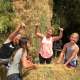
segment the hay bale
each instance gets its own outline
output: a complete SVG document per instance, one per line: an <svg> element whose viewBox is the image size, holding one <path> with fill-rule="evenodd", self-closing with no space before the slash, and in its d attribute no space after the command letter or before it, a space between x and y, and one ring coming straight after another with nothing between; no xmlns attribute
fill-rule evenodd
<svg viewBox="0 0 80 80"><path fill-rule="evenodd" d="M72 69L66 68L62 65L56 64L57 65L53 64L48 64L50 65L45 64L43 65L38 65L36 69L32 70L24 70L23 73L23 80L72 80L73 77L75 72L75 69Z"/></svg>

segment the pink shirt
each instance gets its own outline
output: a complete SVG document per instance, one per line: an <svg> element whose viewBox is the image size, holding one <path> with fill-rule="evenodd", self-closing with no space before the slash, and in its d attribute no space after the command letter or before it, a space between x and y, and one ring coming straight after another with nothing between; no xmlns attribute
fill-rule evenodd
<svg viewBox="0 0 80 80"><path fill-rule="evenodd" d="M53 42L52 37L48 39L45 37L44 36L41 43L41 47L39 53L43 58L50 58L53 54L52 45L53 47Z"/></svg>

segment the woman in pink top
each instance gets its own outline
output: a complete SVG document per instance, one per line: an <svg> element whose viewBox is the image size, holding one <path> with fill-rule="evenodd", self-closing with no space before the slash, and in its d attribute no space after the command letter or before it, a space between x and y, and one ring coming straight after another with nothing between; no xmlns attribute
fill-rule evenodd
<svg viewBox="0 0 80 80"><path fill-rule="evenodd" d="M63 34L63 28L59 28L60 32L59 36L51 36L53 35L53 31L52 27L49 27L47 30L46 35L44 35L39 32L38 31L38 25L36 25L35 33L37 37L38 36L40 39L41 37L41 42L39 54L39 59L41 64L45 63L49 64L51 61L53 54L52 45L53 47L53 42L61 39Z"/></svg>

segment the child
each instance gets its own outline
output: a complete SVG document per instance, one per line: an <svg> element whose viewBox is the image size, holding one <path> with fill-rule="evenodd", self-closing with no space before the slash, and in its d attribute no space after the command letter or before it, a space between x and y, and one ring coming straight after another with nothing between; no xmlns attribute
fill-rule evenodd
<svg viewBox="0 0 80 80"><path fill-rule="evenodd" d="M20 74L20 69L21 65L20 67L20 61L23 62L23 63L22 63L24 68L34 67L33 66L35 65L33 63L27 60L27 53L26 49L27 45L26 47L27 43L27 39L23 37L20 41L21 48L19 48L16 52L16 53L13 58L13 60L8 70L7 76L8 74L8 80L22 80ZM22 59L23 59L23 60L22 61ZM25 62L26 63L24 63L24 62ZM29 62L29 63L28 64L28 62Z"/></svg>
<svg viewBox="0 0 80 80"><path fill-rule="evenodd" d="M53 35L53 31L52 28L48 28L46 34L47 35L44 35L39 32L38 31L38 25L36 25L35 33L37 37L38 35L39 39L40 37L42 41L41 42L39 54L39 59L41 64L45 63L45 61L48 65L49 63L50 65L53 54L52 46L53 48L53 42L61 39L63 35L63 28L58 28L60 29L60 33L59 36L51 36Z"/></svg>
<svg viewBox="0 0 80 80"><path fill-rule="evenodd" d="M68 67L76 67L77 65L77 56L79 49L78 45L75 43L77 42L79 38L79 34L77 33L72 33L70 36L70 42L69 42L65 44L61 53L58 61L56 62L59 63L60 63L63 58L65 58L64 61L64 65Z"/></svg>

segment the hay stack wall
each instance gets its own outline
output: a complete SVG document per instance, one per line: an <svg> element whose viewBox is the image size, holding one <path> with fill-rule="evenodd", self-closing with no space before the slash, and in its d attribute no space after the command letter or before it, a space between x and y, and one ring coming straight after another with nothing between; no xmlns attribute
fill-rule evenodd
<svg viewBox="0 0 80 80"><path fill-rule="evenodd" d="M38 46L37 42L35 38L34 32L35 26L35 24L37 24L41 27L39 27L41 32L44 32L46 28L46 27L51 25L51 21L53 13L52 9L53 11L53 0L13 0L13 8L16 14L16 15L13 21L15 24L20 21L23 21L26 25L26 33L30 38L31 36L32 41L32 45L37 48Z"/></svg>
<svg viewBox="0 0 80 80"><path fill-rule="evenodd" d="M34 33L35 29L35 24L39 24L40 27L39 28L42 33L44 33L44 32L46 29L46 27L51 25L51 23L53 12L53 0L13 0L13 8L16 14L15 13L15 18L13 19L13 23L16 24L18 22L23 21L26 25L26 31L27 37L28 35L31 39L32 45L33 48L34 46L33 50L37 49L39 46L38 44L39 42L35 37ZM79 80L79 77L76 78L77 74L75 75L75 72L76 74L79 70L80 72L80 69L77 70L73 69L69 70L71 69L67 69L62 65L50 64L52 65L38 65L38 67L34 70L23 70L23 80ZM34 50L33 52L35 53Z"/></svg>

